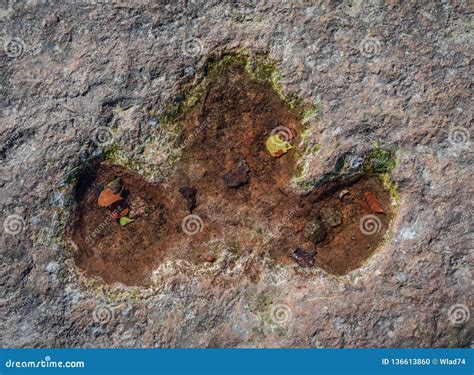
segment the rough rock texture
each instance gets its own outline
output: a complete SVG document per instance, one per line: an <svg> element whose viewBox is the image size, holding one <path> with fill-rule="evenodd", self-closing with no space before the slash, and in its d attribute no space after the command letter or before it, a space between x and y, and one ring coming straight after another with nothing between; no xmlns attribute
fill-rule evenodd
<svg viewBox="0 0 474 375"><path fill-rule="evenodd" d="M0 203L1 207L0 340L1 346L116 347L277 347L470 346L473 338L472 312L472 113L470 85L472 70L472 12L467 1L415 1L408 3L369 1L247 1L237 2L201 1L173 2L157 1L43 0L15 1L0 1L0 35L3 47L0 51ZM311 135L322 148L307 159L307 175L317 178L334 168L340 155L351 155L353 163L376 142L398 148L399 161L391 176L398 186L399 204L390 239L364 267L338 278L318 269L276 265L256 251L232 264L217 261L205 272L188 264L169 264L157 274L155 286L146 290L118 285L108 286L81 276L74 266L70 252L60 238L65 222L74 208L74 188L67 176L110 143L120 145L128 159L154 161L142 144L156 130L157 122L148 116L149 110L182 100L179 89L201 75L209 56L244 49L247 54L268 53L281 71L283 89L321 108ZM128 108L117 121L116 108ZM254 280L249 265L262 273Z"/></svg>

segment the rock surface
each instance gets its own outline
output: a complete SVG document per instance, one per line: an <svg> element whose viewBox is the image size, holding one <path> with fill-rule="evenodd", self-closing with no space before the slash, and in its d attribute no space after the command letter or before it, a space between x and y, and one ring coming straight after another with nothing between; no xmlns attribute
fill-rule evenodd
<svg viewBox="0 0 474 375"><path fill-rule="evenodd" d="M323 207L321 210L321 215L323 222L325 222L328 226L333 227L340 225L342 222L343 215L340 211L332 207Z"/></svg>
<svg viewBox="0 0 474 375"><path fill-rule="evenodd" d="M472 111L469 85L473 35L469 13L473 10L467 1L406 3L366 1L252 1L235 4L219 1L166 2L105 0L49 1L43 0L21 1L0 2L0 148L0 203L1 239L0 344L4 347L381 347L444 347L471 346L473 338L472 312ZM103 285L76 272L69 250L60 239L76 198L69 178L77 168L111 144L119 144L130 160L157 162L160 155L144 149L143 142L162 125L149 115L150 108L161 108L180 101L180 87L201 76L209 56L244 49L249 53L267 53L278 63L283 89L320 106L310 137L322 147L306 163L308 175L317 178L334 169L341 155L347 155L352 168L375 142L396 146L399 162L392 173L400 199L390 238L365 266L342 277L331 276L317 267L277 266L257 251L231 262L231 247L204 272L198 272L189 264L172 264L156 273L156 284L148 289ZM252 279L250 269L259 269L260 279Z"/></svg>
<svg viewBox="0 0 474 375"><path fill-rule="evenodd" d="M292 257L301 267L312 267L314 264L314 260L315 252L307 252L299 248L298 248L293 252Z"/></svg>
<svg viewBox="0 0 474 375"><path fill-rule="evenodd" d="M237 188L248 183L250 178L249 174L250 170L245 160L241 160L233 169L226 173L225 173L223 178L226 185L230 188Z"/></svg>

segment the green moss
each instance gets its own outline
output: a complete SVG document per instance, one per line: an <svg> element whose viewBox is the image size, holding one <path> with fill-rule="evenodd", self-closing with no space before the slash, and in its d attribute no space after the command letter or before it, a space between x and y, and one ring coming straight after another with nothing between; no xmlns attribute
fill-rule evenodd
<svg viewBox="0 0 474 375"><path fill-rule="evenodd" d="M110 160L116 157L122 151L119 145L115 144L114 144L110 146L104 151L104 157L106 160Z"/></svg>
<svg viewBox="0 0 474 375"><path fill-rule="evenodd" d="M319 112L319 107L313 103L304 103L302 99L291 93L284 92L281 82L281 74L279 69L277 63L266 55L248 55L245 50L239 52L225 55L219 60L211 60L208 64L205 70L206 74L206 79L212 80L218 73L233 66L242 66L251 78L257 82L270 85L275 92L283 99L290 109L296 110L302 120L301 123L306 123L315 118Z"/></svg>
<svg viewBox="0 0 474 375"><path fill-rule="evenodd" d="M160 124L172 124L178 121L183 115L192 111L201 101L203 96L209 88L209 85L213 78L220 73L231 66L238 65L245 67L247 61L245 56L237 54L228 54L219 59L211 58L204 69L204 76L198 83L194 82L184 85L177 97L183 97L183 100L178 103L170 104L160 111L156 110L151 110L148 114L155 116L158 120Z"/></svg>
<svg viewBox="0 0 474 375"><path fill-rule="evenodd" d="M376 147L364 158L363 168L364 172L369 173L383 173L390 172L394 169L396 165L395 156L393 152L388 150L384 150Z"/></svg>
<svg viewBox="0 0 474 375"><path fill-rule="evenodd" d="M245 54L241 53L233 53L229 54L225 54L220 58L216 58L214 57L210 59L206 65L205 70L205 77L213 78L217 74L222 72L227 69L231 66L236 65L240 65L244 68L247 64L248 58Z"/></svg>
<svg viewBox="0 0 474 375"><path fill-rule="evenodd" d="M187 113L191 113L202 100L213 80L228 69L241 67L253 80L271 87L287 105L300 119L298 132L300 140L298 150L299 160L305 160L308 155L319 151L320 145L311 140L313 121L320 114L319 106L314 103L306 103L295 95L284 91L281 81L281 75L277 63L266 55L261 54L257 55L248 54L244 49L238 52L225 54L219 57L211 58L206 65L201 77L184 86L178 96L179 102L170 103L163 109L151 109L148 113L150 117L155 117L159 123L162 130L171 135L172 142L171 147L179 147L179 139L183 129L183 121ZM150 169L159 169L149 165L144 166L129 159L118 146L112 146L105 152L105 158L109 161L140 172L145 175L154 174ZM300 168L301 176L303 182L305 170L304 165ZM157 137L153 136L146 142L152 142Z"/></svg>
<svg viewBox="0 0 474 375"><path fill-rule="evenodd" d="M240 67L246 71L253 80L261 83L270 85L273 89L282 98L289 108L296 111L301 120L301 125L310 123L316 117L319 112L319 107L313 103L304 103L302 99L293 94L284 92L281 82L281 74L275 61L271 59L266 55L250 55L244 50L236 52L225 54L219 58L214 57L209 60L204 69L203 76L197 83L193 82L183 87L178 96L183 98L182 102L169 105L161 111L152 110L149 114L156 117L161 124L170 124L176 122L185 114L190 112L199 104L214 78L226 70L232 67Z"/></svg>
<svg viewBox="0 0 474 375"><path fill-rule="evenodd" d="M315 105L309 103L305 104L302 99L295 95L294 94L285 92L281 83L281 74L276 62L272 60L266 55L258 55L250 57L245 57L245 68L248 74L255 80L261 83L269 84L276 93L280 96L290 109L296 110L300 118L304 120L304 114L308 112L313 112Z"/></svg>

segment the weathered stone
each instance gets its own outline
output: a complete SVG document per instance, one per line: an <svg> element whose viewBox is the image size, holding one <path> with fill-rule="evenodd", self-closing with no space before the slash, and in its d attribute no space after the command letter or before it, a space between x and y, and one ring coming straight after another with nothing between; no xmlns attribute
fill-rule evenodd
<svg viewBox="0 0 474 375"><path fill-rule="evenodd" d="M122 191L122 182L120 178L116 178L107 185L107 186L113 193L118 194Z"/></svg>
<svg viewBox="0 0 474 375"><path fill-rule="evenodd" d="M305 228L305 234L308 239L315 245L325 240L327 236L327 230L324 224L321 220L320 218L317 218L313 221L308 223Z"/></svg>
<svg viewBox="0 0 474 375"><path fill-rule="evenodd" d="M308 267L312 267L314 266L316 251L312 252L308 252L303 250L299 248L298 248L293 252L292 257L300 266L305 268Z"/></svg>
<svg viewBox="0 0 474 375"><path fill-rule="evenodd" d="M327 224L328 226L333 227L340 225L342 222L343 216L341 211L332 207L323 207L320 212L321 216L323 222Z"/></svg>
<svg viewBox="0 0 474 375"><path fill-rule="evenodd" d="M241 160L237 166L228 172L224 176L224 181L228 187L233 188L237 188L246 184L249 182L250 178L249 172L250 172L249 168L245 160Z"/></svg>
<svg viewBox="0 0 474 375"><path fill-rule="evenodd" d="M137 196L132 196L129 203L130 208L130 212L128 216L132 219L135 219L144 215L147 213L147 203L141 198Z"/></svg>
<svg viewBox="0 0 474 375"><path fill-rule="evenodd" d="M455 322L456 315L465 316L468 307L453 315L452 307L472 301L471 273L468 266L472 241L467 213L471 212L472 121L470 9L467 1L386 4L359 0L350 2L256 1L250 12L230 2L194 1L183 7L179 2L87 1L9 1L10 9L0 11L2 42L0 56L0 221L4 224L9 215L19 215L24 221L23 230L15 236L2 231L0 250L2 259L0 316L9 318L2 326L2 347L86 347L91 345L136 347L243 346L273 347L312 346L335 347L470 347L472 339L472 319ZM108 137L97 137L96 129L110 129L111 141L127 152L118 160L135 160L154 166L162 155L157 147L142 152L144 142L160 121L164 106L171 105L183 86L194 79L185 72L201 72L208 58L241 49L251 53L268 52L280 70L282 92L296 94L306 102L318 104L318 117L306 123L306 140L322 147L302 163L311 179L317 180L333 171L340 154L364 155L374 142L394 144L400 149L399 162L390 174L400 189L399 212L393 223L391 239L368 265L342 278L331 277L314 267L314 275L276 270L272 262L258 262L259 277L253 280L245 268L259 251L264 259L266 251L258 249L242 260L229 259L230 267L223 272L214 262L205 264L218 269L210 281L190 267L181 275L178 270L183 264L166 266L167 278L156 275L156 291L115 287L99 288L76 275L65 260L71 251L58 239L64 228L64 218L71 214L76 192L71 184L77 167L86 168L84 161L109 149ZM280 336L265 322L269 305L289 301L293 316ZM54 205L56 193L64 196L64 204ZM57 262L59 270L49 273L49 263ZM349 163L350 171L361 170L359 163ZM51 14L58 14L60 21L51 20ZM96 318L110 315L107 323ZM24 44L8 42L17 37ZM417 220L403 221L408 214ZM274 162L284 162L288 154Z"/></svg>

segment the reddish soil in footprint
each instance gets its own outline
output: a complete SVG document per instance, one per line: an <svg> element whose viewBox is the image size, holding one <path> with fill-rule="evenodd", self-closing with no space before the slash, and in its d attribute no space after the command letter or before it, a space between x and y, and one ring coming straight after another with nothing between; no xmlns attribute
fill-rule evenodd
<svg viewBox="0 0 474 375"><path fill-rule="evenodd" d="M269 86L253 81L240 66L233 66L217 76L196 111L183 120L186 124L182 139L188 139L175 173L163 184L150 184L139 176L121 167L103 164L94 166L79 178L76 195L77 208L68 228L68 235L78 248L75 254L76 265L88 275L101 277L107 283L120 282L127 285L145 285L149 283L152 270L167 260L184 259L197 264L213 262L226 250L238 256L254 252L268 252L276 261L306 267L318 266L333 274L341 275L361 266L381 242L388 228L392 215L389 193L385 191L378 177L359 175L329 183L304 196L295 195L286 187L293 174L297 159L295 148L278 158L272 157L264 144L274 129L280 126L287 128L296 138L291 142L296 144L298 137L298 118ZM112 219L108 211L98 206L97 199L104 186L119 176L125 189L123 194L130 208L130 215L135 221L125 226Z"/></svg>

